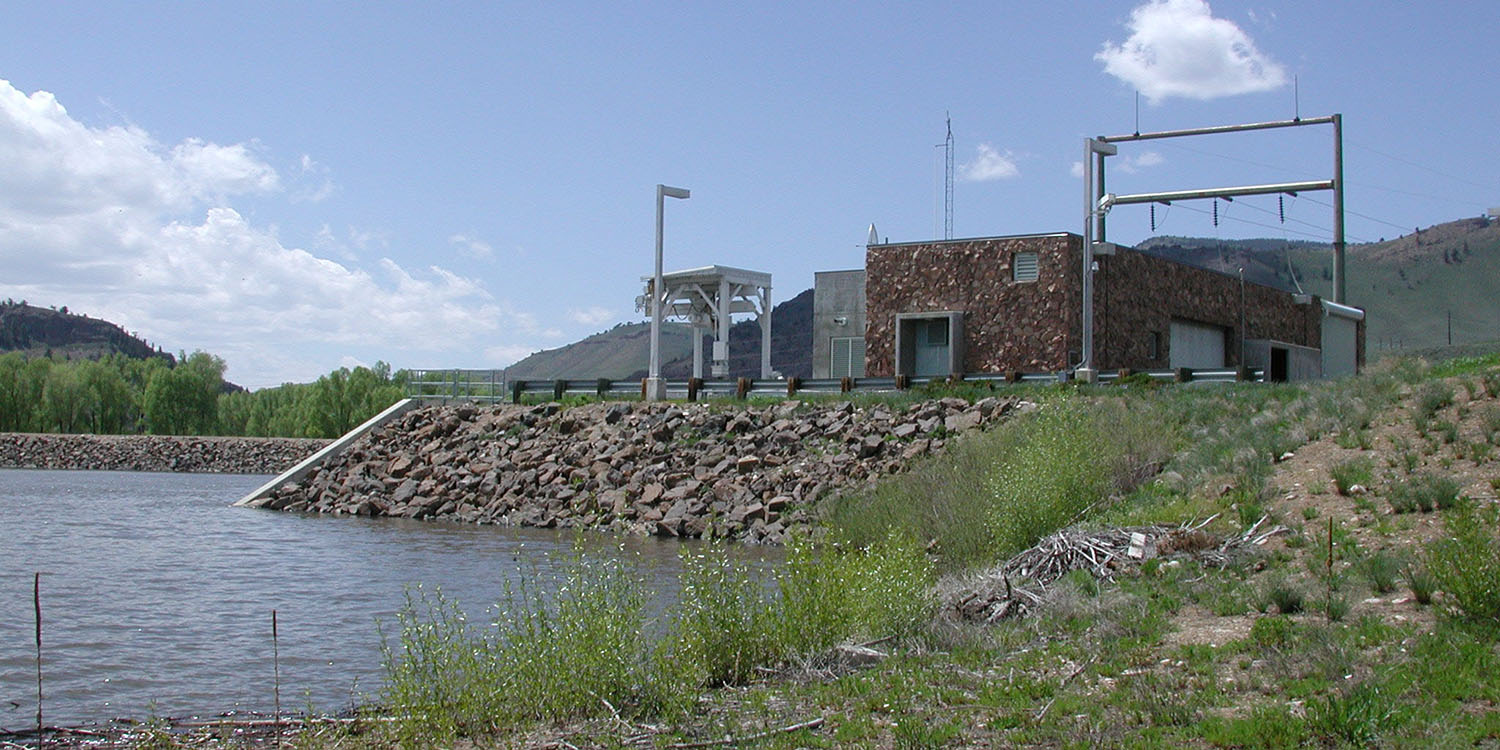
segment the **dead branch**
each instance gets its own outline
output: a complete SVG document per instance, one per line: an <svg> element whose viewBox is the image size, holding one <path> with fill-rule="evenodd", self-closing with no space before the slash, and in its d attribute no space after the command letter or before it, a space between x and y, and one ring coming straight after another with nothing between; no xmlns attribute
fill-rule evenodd
<svg viewBox="0 0 1500 750"><path fill-rule="evenodd" d="M763 739L770 736L819 727L824 723L825 719L820 717L814 719L749 735L738 737L727 737L718 740L676 743L665 745L666 748L678 749L723 746Z"/></svg>

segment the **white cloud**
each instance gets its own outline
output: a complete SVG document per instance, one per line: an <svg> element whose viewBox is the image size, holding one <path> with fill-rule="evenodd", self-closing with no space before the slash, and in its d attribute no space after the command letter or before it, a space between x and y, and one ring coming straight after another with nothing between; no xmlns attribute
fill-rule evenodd
<svg viewBox="0 0 1500 750"><path fill-rule="evenodd" d="M1151 0L1133 10L1127 25L1132 35L1119 45L1108 41L1094 59L1104 62L1104 71L1137 89L1153 104L1171 96L1202 100L1277 89L1286 83L1288 77L1283 67L1259 51L1248 35L1232 21L1214 17L1206 0Z"/></svg>
<svg viewBox="0 0 1500 750"><path fill-rule="evenodd" d="M91 127L73 119L49 92L25 95L0 79L0 217L0 296L24 297L40 304L64 304L122 324L167 348L205 349L226 358L231 374L254 386L312 378L351 358L396 360L400 355L451 359L492 346L499 331L534 340L555 333L493 298L479 282L436 266L410 270L385 257L368 269L355 265L349 252L341 263L283 243L272 228L255 226L228 203L233 195L285 193L279 174L256 154L255 144L220 145L194 138L167 147L136 127ZM317 250L339 256L342 244L325 226L313 243ZM384 245L383 235L350 229L350 241L362 248Z"/></svg>
<svg viewBox="0 0 1500 750"><path fill-rule="evenodd" d="M1071 163L1069 172L1071 177L1078 179L1082 179L1084 175L1084 166L1082 161L1076 161L1076 160Z"/></svg>
<svg viewBox="0 0 1500 750"><path fill-rule="evenodd" d="M329 170L315 161L308 154L302 154L299 163L299 183L291 196L293 201L314 203L321 202L335 193L337 188L329 176Z"/></svg>
<svg viewBox="0 0 1500 750"><path fill-rule="evenodd" d="M1164 163L1164 159L1158 152L1146 151L1139 154L1127 155L1114 159L1110 159L1108 163L1109 168L1128 174L1135 174L1141 170L1157 166Z"/></svg>
<svg viewBox="0 0 1500 750"><path fill-rule="evenodd" d="M585 309L573 309L568 311L568 318L582 326L596 326L611 321L616 317L614 313L607 309L599 306L592 306Z"/></svg>
<svg viewBox="0 0 1500 750"><path fill-rule="evenodd" d="M1014 159L1014 154L1008 150L1002 154L989 143L981 143L977 148L977 153L974 159L961 165L958 170L958 176L962 181L977 182L1013 178L1020 174Z"/></svg>
<svg viewBox="0 0 1500 750"><path fill-rule="evenodd" d="M482 240L463 234L454 234L449 237L449 242L456 247L461 254L476 260L487 260L494 257L494 250L493 246Z"/></svg>

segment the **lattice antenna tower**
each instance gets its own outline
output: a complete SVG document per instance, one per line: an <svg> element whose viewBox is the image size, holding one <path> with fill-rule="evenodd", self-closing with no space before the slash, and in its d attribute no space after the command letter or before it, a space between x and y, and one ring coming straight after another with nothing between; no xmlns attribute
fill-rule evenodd
<svg viewBox="0 0 1500 750"><path fill-rule="evenodd" d="M945 151L944 215L944 240L952 239L953 233L954 170L954 142L951 124L951 113L945 113L947 130L944 147Z"/></svg>

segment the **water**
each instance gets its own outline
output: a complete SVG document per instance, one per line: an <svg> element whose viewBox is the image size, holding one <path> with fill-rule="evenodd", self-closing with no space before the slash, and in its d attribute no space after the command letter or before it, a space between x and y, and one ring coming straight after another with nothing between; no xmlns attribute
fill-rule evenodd
<svg viewBox="0 0 1500 750"><path fill-rule="evenodd" d="M0 729L20 729L35 722L36 692L32 573L42 572L44 720L53 725L127 717L213 715L226 710L270 711L273 705L272 610L278 615L282 709L338 710L376 695L381 679L378 620L391 624L409 586L437 587L463 604L473 622L481 622L508 582L530 574L544 581L574 549L575 534L400 520L311 516L229 507L229 503L266 481L264 476L0 470ZM679 543L654 539L626 540L588 533L583 540L609 548L623 544L664 599L676 597Z"/></svg>

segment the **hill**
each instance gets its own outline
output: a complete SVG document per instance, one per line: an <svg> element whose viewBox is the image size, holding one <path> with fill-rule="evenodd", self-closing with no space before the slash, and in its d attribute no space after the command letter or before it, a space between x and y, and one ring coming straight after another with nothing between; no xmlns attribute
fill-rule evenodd
<svg viewBox="0 0 1500 750"><path fill-rule="evenodd" d="M537 380L606 378L615 379L636 379L645 377L649 355L649 323L620 323L613 328L558 348L534 353L507 368L508 378ZM787 376L808 377L811 371L812 290L808 289L795 297L772 307L772 368ZM731 377L757 377L759 373L760 327L753 318L734 323L730 335L730 359ZM685 378L692 372L692 328L677 322L663 326L662 345L663 373L668 378ZM711 352L710 337L706 337L704 352Z"/></svg>
<svg viewBox="0 0 1500 750"><path fill-rule="evenodd" d="M1386 241L1348 245L1346 258L1348 303L1367 310L1366 342L1372 358L1385 351L1418 349L1449 344L1449 327L1451 315L1451 344L1491 340L1500 323L1500 277L1494 270L1500 258L1500 223L1481 217L1443 223ZM1247 280L1294 291L1298 288L1331 299L1332 253L1328 244L1276 239L1224 240L1210 238L1154 237L1139 244L1137 249L1173 260L1233 274L1244 267Z"/></svg>
<svg viewBox="0 0 1500 750"><path fill-rule="evenodd" d="M57 309L37 307L26 303L7 300L0 304L0 352L18 351L29 356L61 356L66 359L97 359L114 353L137 359L157 357L173 364L174 358L143 340L126 332L121 326L108 321L70 312L66 306Z"/></svg>

